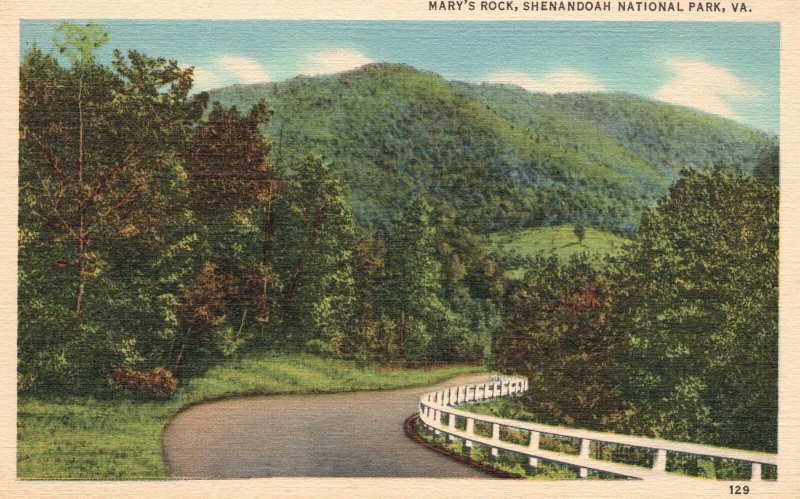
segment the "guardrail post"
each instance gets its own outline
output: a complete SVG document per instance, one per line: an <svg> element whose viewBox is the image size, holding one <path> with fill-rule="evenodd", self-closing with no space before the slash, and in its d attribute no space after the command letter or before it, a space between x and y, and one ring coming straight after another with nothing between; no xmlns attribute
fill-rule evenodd
<svg viewBox="0 0 800 499"><path fill-rule="evenodd" d="M472 397L471 401L473 402L476 400L477 392L477 384L475 384L474 386L473 384L472 391L473 389Z"/></svg>
<svg viewBox="0 0 800 499"><path fill-rule="evenodd" d="M591 439L581 438L579 458L588 459L590 458L590 451ZM579 479L588 479L588 468L584 467L580 467L579 472Z"/></svg>
<svg viewBox="0 0 800 499"><path fill-rule="evenodd" d="M751 476L750 480L753 481L761 481L762 479L762 467L761 463L759 463L753 462L751 468Z"/></svg>
<svg viewBox="0 0 800 499"><path fill-rule="evenodd" d="M538 450L539 448L540 437L540 433L537 431L530 431L530 437L528 447L531 449Z"/></svg>
<svg viewBox="0 0 800 499"><path fill-rule="evenodd" d="M579 456L582 458L589 459L590 457L590 451L591 439L582 438L580 445L580 452Z"/></svg>
<svg viewBox="0 0 800 499"><path fill-rule="evenodd" d="M528 464L529 472L534 473L537 467L538 467L539 459L536 457L530 457L529 455L528 460Z"/></svg>
<svg viewBox="0 0 800 499"><path fill-rule="evenodd" d="M499 449L496 447L491 447L491 459L493 460L497 460L499 456Z"/></svg>
<svg viewBox="0 0 800 499"><path fill-rule="evenodd" d="M451 430L455 428L455 415L451 413L443 413L447 415L448 423L447 422L447 427L451 429ZM446 441L453 442L455 439L454 434L447 432L445 438Z"/></svg>
<svg viewBox="0 0 800 499"><path fill-rule="evenodd" d="M496 442L500 441L500 425L496 423L492 423L492 438L491 436L492 441L496 441Z"/></svg>
<svg viewBox="0 0 800 499"><path fill-rule="evenodd" d="M653 470L659 472L666 472L667 455L667 451L664 449L656 449L654 453L653 460Z"/></svg>
<svg viewBox="0 0 800 499"><path fill-rule="evenodd" d="M467 435L474 435L474 419L472 418L467 418L466 421L466 428L465 430Z"/></svg>

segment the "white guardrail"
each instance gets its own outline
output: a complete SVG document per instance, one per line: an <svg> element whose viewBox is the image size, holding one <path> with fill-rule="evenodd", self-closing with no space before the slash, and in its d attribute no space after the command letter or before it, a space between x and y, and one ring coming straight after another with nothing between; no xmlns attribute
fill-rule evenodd
<svg viewBox="0 0 800 499"><path fill-rule="evenodd" d="M421 397L419 407L419 418L425 428L448 437L463 439L466 447L471 448L475 442L491 448L491 454L496 457L501 449L526 456L530 467L536 468L539 459L578 468L580 478L587 478L589 469L631 479L680 478L685 476L666 472L667 452L732 460L751 464L751 481L761 480L762 465L776 465L778 457L774 454L717 447L703 445L585 430L506 419L473 413L451 407L456 404L481 401L518 394L527 390L528 382L526 378L493 376L488 382L451 387L425 394ZM651 468L625 464L593 458L590 454L591 442L614 444L648 450L653 453L653 464ZM578 439L580 452L576 455L542 449L538 446L541 434ZM529 431L530 443L526 446L500 440L500 427ZM475 421L491 425L492 437L475 434ZM466 428L462 430L456 428L456 416L466 419ZM447 424L442 423L443 416L447 416Z"/></svg>

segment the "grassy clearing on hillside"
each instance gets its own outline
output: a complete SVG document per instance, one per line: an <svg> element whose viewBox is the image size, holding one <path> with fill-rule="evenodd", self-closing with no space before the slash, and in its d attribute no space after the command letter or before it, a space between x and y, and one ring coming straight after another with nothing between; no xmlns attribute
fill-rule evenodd
<svg viewBox="0 0 800 499"><path fill-rule="evenodd" d="M561 259L567 259L578 253L587 252L599 255L609 255L618 254L629 240L613 234L593 228L587 226L585 237L580 244L575 234L573 225L562 225L558 226L535 228L516 231L502 231L493 233L488 236L487 247L491 250L501 250L518 253L523 256L535 256L540 254L544 256L556 255Z"/></svg>
<svg viewBox="0 0 800 499"><path fill-rule="evenodd" d="M244 358L225 363L211 369L203 376L192 380L181 388L174 399L163 402L144 402L128 400L97 400L86 397L73 397L49 400L31 396L21 396L18 401L17 476L21 479L158 479L168 478L162 459L161 438L164 427L180 409L199 402L238 395L322 393L400 388L433 384L460 375L482 372L484 368L476 366L453 366L412 370L375 367L359 368L352 362L297 355L283 355Z"/></svg>
<svg viewBox="0 0 800 499"><path fill-rule="evenodd" d="M574 225L557 226L525 229L516 231L500 231L488 235L485 241L485 247L492 252L508 253L524 257L547 256L555 255L562 260L567 260L574 255L585 252L596 256L615 255L621 252L629 240L611 233L589 227L585 228L585 237L580 243L574 232ZM521 279L524 275L524 268L510 270L507 274L511 279Z"/></svg>

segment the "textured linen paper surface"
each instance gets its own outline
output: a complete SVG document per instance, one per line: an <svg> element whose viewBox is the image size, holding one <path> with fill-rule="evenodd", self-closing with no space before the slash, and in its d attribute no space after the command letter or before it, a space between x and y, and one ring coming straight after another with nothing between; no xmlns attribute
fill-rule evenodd
<svg viewBox="0 0 800 499"><path fill-rule="evenodd" d="M797 488L797 341L792 333L797 272L795 245L798 9L795 1L704 2L364 1L188 3L26 2L4 8L3 81L4 116L2 244L2 481L0 491L11 496L468 496L784 496Z"/></svg>

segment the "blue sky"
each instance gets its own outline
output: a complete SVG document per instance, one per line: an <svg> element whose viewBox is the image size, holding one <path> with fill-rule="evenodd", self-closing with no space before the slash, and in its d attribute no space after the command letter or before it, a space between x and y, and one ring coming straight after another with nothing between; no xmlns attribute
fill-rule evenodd
<svg viewBox="0 0 800 499"><path fill-rule="evenodd" d="M321 74L339 72L370 62L404 63L462 81L512 83L532 91L550 92L591 91L624 91L721 115L766 131L777 132L779 120L779 64L780 36L778 23L495 22L305 21L97 21L110 35L110 43L99 53L100 60L109 61L112 49L137 49L149 55L177 59L181 64L196 67L196 85L200 90L232 84L283 80L299 74ZM33 42L48 51L58 21L21 21L21 52L26 51Z"/></svg>

